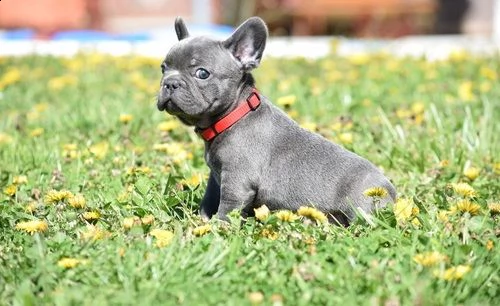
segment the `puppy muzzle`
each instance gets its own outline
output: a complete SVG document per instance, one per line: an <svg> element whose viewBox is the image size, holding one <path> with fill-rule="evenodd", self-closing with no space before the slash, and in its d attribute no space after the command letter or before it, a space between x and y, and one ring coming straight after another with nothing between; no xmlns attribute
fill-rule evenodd
<svg viewBox="0 0 500 306"><path fill-rule="evenodd" d="M157 107L161 111L167 109L168 105L172 103L172 97L175 93L175 91L182 87L183 83L180 77L180 73L177 71L171 71L166 74L162 80L161 84L160 93L158 97Z"/></svg>

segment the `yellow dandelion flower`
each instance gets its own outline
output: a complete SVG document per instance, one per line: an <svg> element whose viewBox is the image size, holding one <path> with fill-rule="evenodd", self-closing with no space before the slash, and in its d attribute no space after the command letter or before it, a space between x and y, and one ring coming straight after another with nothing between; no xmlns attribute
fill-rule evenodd
<svg viewBox="0 0 500 306"><path fill-rule="evenodd" d="M294 109L295 110L289 110L286 112L289 117L292 118L296 119L300 116L299 115L298 111Z"/></svg>
<svg viewBox="0 0 500 306"><path fill-rule="evenodd" d="M4 88L21 80L22 75L21 71L17 68L11 68L5 72L0 79L0 90Z"/></svg>
<svg viewBox="0 0 500 306"><path fill-rule="evenodd" d="M98 220L101 216L101 214L97 211L91 211L87 212L84 212L82 215L83 218L88 221L94 221Z"/></svg>
<svg viewBox="0 0 500 306"><path fill-rule="evenodd" d="M120 114L119 119L120 122L124 124L127 124L133 120L133 116L130 114Z"/></svg>
<svg viewBox="0 0 500 306"><path fill-rule="evenodd" d="M277 232L271 228L265 227L267 228L263 228L260 233L261 236L270 240L274 240L278 239L279 235L278 232Z"/></svg>
<svg viewBox="0 0 500 306"><path fill-rule="evenodd" d="M142 174L143 174L147 175L152 173L152 169L150 167L146 166L142 166L140 167L134 167L132 171L135 173Z"/></svg>
<svg viewBox="0 0 500 306"><path fill-rule="evenodd" d="M416 114L410 118L414 121L411 122L416 125L421 125L423 122L425 118L423 114Z"/></svg>
<svg viewBox="0 0 500 306"><path fill-rule="evenodd" d="M304 122L300 124L300 128L301 127L304 129L315 132L316 131L318 130L318 127L316 123L312 122Z"/></svg>
<svg viewBox="0 0 500 306"><path fill-rule="evenodd" d="M93 145L89 147L89 151L95 156L99 159L103 159L107 154L109 149L109 143L105 141L101 141L101 142L94 144Z"/></svg>
<svg viewBox="0 0 500 306"><path fill-rule="evenodd" d="M21 230L22 230L28 233L33 234L37 232L43 232L47 231L48 227L48 225L46 221L38 220L34 220L30 221L20 222L16 224L16 229Z"/></svg>
<svg viewBox="0 0 500 306"><path fill-rule="evenodd" d="M169 142L171 143L155 144L152 149L159 151L166 152L169 156L174 162L175 163L179 163L192 158L192 154L185 149L183 144L178 142Z"/></svg>
<svg viewBox="0 0 500 306"><path fill-rule="evenodd" d="M474 197L478 194L477 193L472 186L471 186L467 183L452 183L451 186L455 193L456 193L463 197Z"/></svg>
<svg viewBox="0 0 500 306"><path fill-rule="evenodd" d="M449 166L449 160L448 160L444 159L446 160L441 160L439 163L439 167L444 168Z"/></svg>
<svg viewBox="0 0 500 306"><path fill-rule="evenodd" d="M156 246L160 248L164 247L170 244L172 241L174 237L174 233L170 231L159 229L153 229L149 234L154 237L156 238Z"/></svg>
<svg viewBox="0 0 500 306"><path fill-rule="evenodd" d="M74 159L78 158L81 154L80 153L77 149L77 146L74 144L66 144L68 145L64 145L63 148L62 153L61 153L63 157L70 159Z"/></svg>
<svg viewBox="0 0 500 306"><path fill-rule="evenodd" d="M444 223L449 221L449 217L450 211L442 210L440 210L437 215L438 220L439 220Z"/></svg>
<svg viewBox="0 0 500 306"><path fill-rule="evenodd" d="M491 214L500 214L500 202L497 202L493 203L489 203L488 205L488 209L489 209Z"/></svg>
<svg viewBox="0 0 500 306"><path fill-rule="evenodd" d="M406 119L412 116L412 112L410 110L403 108L401 108L396 110L396 116L400 119Z"/></svg>
<svg viewBox="0 0 500 306"><path fill-rule="evenodd" d="M412 200L401 198L396 201L396 202L393 207L393 211L397 220L398 224L402 225L404 224L411 219L415 218L415 213L419 212L413 208L416 208Z"/></svg>
<svg viewBox="0 0 500 306"><path fill-rule="evenodd" d="M479 90L483 93L487 93L491 91L492 87L493 87L491 82L487 81L482 81L479 86Z"/></svg>
<svg viewBox="0 0 500 306"><path fill-rule="evenodd" d="M28 203L25 208L25 211L28 213L33 213L38 207L38 203L34 201L33 201L29 203Z"/></svg>
<svg viewBox="0 0 500 306"><path fill-rule="evenodd" d="M353 133L347 132L342 132L344 133L340 133L338 137L339 141L343 144L352 144L354 138Z"/></svg>
<svg viewBox="0 0 500 306"><path fill-rule="evenodd" d="M320 223L324 223L328 221L328 219L326 215L322 212L312 207L302 206L297 210L297 214L314 220Z"/></svg>
<svg viewBox="0 0 500 306"><path fill-rule="evenodd" d="M76 150L78 149L77 144L73 143L68 143L70 144L64 144L63 146L63 150L67 150L70 151Z"/></svg>
<svg viewBox="0 0 500 306"><path fill-rule="evenodd" d="M340 122L334 122L336 123L332 124L331 129L334 131L338 132L342 130L343 129L343 125L342 122L338 121Z"/></svg>
<svg viewBox="0 0 500 306"><path fill-rule="evenodd" d="M159 144L154 144L153 146L153 150L157 151L166 152L167 152L169 145L166 143L161 143Z"/></svg>
<svg viewBox="0 0 500 306"><path fill-rule="evenodd" d="M360 66L368 63L370 59L370 56L366 53L356 53L358 54L353 54L348 56L347 59L352 65Z"/></svg>
<svg viewBox="0 0 500 306"><path fill-rule="evenodd" d="M494 81L495 80L497 79L497 72L493 69L489 67L485 66L482 66L480 70L480 74L484 77Z"/></svg>
<svg viewBox="0 0 500 306"><path fill-rule="evenodd" d="M123 228L128 229L133 228L131 227L139 226L141 225L141 221L139 217L135 216L133 217L128 217L124 218L122 222Z"/></svg>
<svg viewBox="0 0 500 306"><path fill-rule="evenodd" d="M417 263L423 266L432 266L440 263L445 262L449 259L448 258L447 256L436 251L432 251L434 252L430 252L422 253L418 254L413 257L413 260Z"/></svg>
<svg viewBox="0 0 500 306"><path fill-rule="evenodd" d="M9 185L3 189L3 193L8 196L11 197L12 197L16 194L17 190L17 186L14 184L10 184L12 185Z"/></svg>
<svg viewBox="0 0 500 306"><path fill-rule="evenodd" d="M147 215L141 218L141 220L142 224L145 225L151 225L153 224L155 219L153 215Z"/></svg>
<svg viewBox="0 0 500 306"><path fill-rule="evenodd" d="M297 97L294 95L286 95L288 96L283 96L278 98L276 102L277 104L278 105L286 108L292 106L297 101Z"/></svg>
<svg viewBox="0 0 500 306"><path fill-rule="evenodd" d="M30 131L30 136L33 137L37 137L43 134L44 133L44 129L42 128L35 128Z"/></svg>
<svg viewBox="0 0 500 306"><path fill-rule="evenodd" d="M492 240L488 240L486 244L486 248L489 252L490 251L494 248L494 242Z"/></svg>
<svg viewBox="0 0 500 306"><path fill-rule="evenodd" d="M124 204L130 201L131 197L131 193L127 191L122 191L121 193L117 195L116 199L118 203L123 204Z"/></svg>
<svg viewBox="0 0 500 306"><path fill-rule="evenodd" d="M70 258L66 257L61 259L60 259L57 264L58 266L66 269L70 269L75 267L81 264L83 264L87 261L83 260L74 258Z"/></svg>
<svg viewBox="0 0 500 306"><path fill-rule="evenodd" d="M471 271L471 267L468 265L457 265L459 266L452 267L443 271L439 270L435 270L434 272L434 276L441 279L449 281L463 279L464 275Z"/></svg>
<svg viewBox="0 0 500 306"><path fill-rule="evenodd" d="M168 246L171 242L171 240L167 239L157 239L155 244L158 248L162 248Z"/></svg>
<svg viewBox="0 0 500 306"><path fill-rule="evenodd" d="M160 131L165 132L169 132L177 129L180 125L178 121L176 120L168 120L170 121L165 121L158 124L157 129Z"/></svg>
<svg viewBox="0 0 500 306"><path fill-rule="evenodd" d="M47 84L49 89L56 90L60 90L70 85L76 84L77 80L73 75L62 75L64 76L55 77L50 79Z"/></svg>
<svg viewBox="0 0 500 306"><path fill-rule="evenodd" d="M254 210L255 214L255 218L260 221L264 221L268 218L270 214L270 210L269 209L266 205L263 205L258 208L255 208Z"/></svg>
<svg viewBox="0 0 500 306"><path fill-rule="evenodd" d="M463 81L459 86L458 91L458 95L460 99L466 102L470 102L470 101L474 100L473 87L473 83L470 81Z"/></svg>
<svg viewBox="0 0 500 306"><path fill-rule="evenodd" d="M81 232L80 233L80 239L85 240L90 240L95 241L100 240L108 236L110 234L109 233L94 225L87 225L86 230Z"/></svg>
<svg viewBox="0 0 500 306"><path fill-rule="evenodd" d="M368 197L378 197L383 198L387 196L388 195L388 191L385 188L381 187L371 187L373 188L369 188L364 191L363 194Z"/></svg>
<svg viewBox="0 0 500 306"><path fill-rule="evenodd" d="M125 158L124 160L123 156L116 156L118 157L114 157L112 161L115 165L119 166L125 163Z"/></svg>
<svg viewBox="0 0 500 306"><path fill-rule="evenodd" d="M453 206L452 206L450 210L452 213L457 212L464 213L468 213L471 215L478 215L480 212L481 206L468 200L461 200L458 202Z"/></svg>
<svg viewBox="0 0 500 306"><path fill-rule="evenodd" d="M414 218L411 220L411 224L417 227L420 227L422 225L419 219L418 218Z"/></svg>
<svg viewBox="0 0 500 306"><path fill-rule="evenodd" d="M173 238L173 232L167 230L159 229L152 229L149 234L154 237L158 239L166 239Z"/></svg>
<svg viewBox="0 0 500 306"><path fill-rule="evenodd" d="M313 245L317 243L317 242L316 238L315 238L311 236L308 237L304 239L303 238L303 242L309 245Z"/></svg>
<svg viewBox="0 0 500 306"><path fill-rule="evenodd" d="M300 218L299 217L298 215L288 210L281 210L275 213L275 214L278 219L284 222L293 222Z"/></svg>
<svg viewBox="0 0 500 306"><path fill-rule="evenodd" d="M206 225L199 226L193 229L192 232L195 236L202 236L210 232L211 231L211 227L210 224L206 224Z"/></svg>
<svg viewBox="0 0 500 306"><path fill-rule="evenodd" d="M362 100L362 105L365 107L371 107L373 103L372 100L371 100L367 98L366 98Z"/></svg>
<svg viewBox="0 0 500 306"><path fill-rule="evenodd" d="M49 190L45 196L44 201L49 204L53 204L64 201L65 200L74 197L74 196L70 191L66 190L59 190L61 191L53 190Z"/></svg>
<svg viewBox="0 0 500 306"><path fill-rule="evenodd" d="M11 143L13 139L10 135L0 132L0 144L6 144Z"/></svg>
<svg viewBox="0 0 500 306"><path fill-rule="evenodd" d="M314 96L319 96L324 90L324 88L322 86L318 85L313 85L311 88L311 94Z"/></svg>
<svg viewBox="0 0 500 306"><path fill-rule="evenodd" d="M449 55L449 60L451 61L458 62L462 62L469 58L470 56L470 54L466 51L462 49L456 49L458 50L453 50Z"/></svg>
<svg viewBox="0 0 500 306"><path fill-rule="evenodd" d="M40 116L40 113L35 111L31 111L26 114L26 117L29 122L33 122L37 120Z"/></svg>
<svg viewBox="0 0 500 306"><path fill-rule="evenodd" d="M13 179L13 184L18 185L24 184L28 183L28 180L26 175L18 175L20 176L15 176Z"/></svg>
<svg viewBox="0 0 500 306"><path fill-rule="evenodd" d="M35 104L33 108L36 112L42 112L47 110L49 106L49 103L45 102L41 102L36 104Z"/></svg>
<svg viewBox="0 0 500 306"><path fill-rule="evenodd" d="M411 105L411 110L415 115L418 114L423 114L425 110L425 104L422 102L416 102Z"/></svg>
<svg viewBox="0 0 500 306"><path fill-rule="evenodd" d="M86 201L83 195L82 194L78 194L68 198L68 203L71 207L76 208L81 208L85 207L86 203Z"/></svg>
<svg viewBox="0 0 500 306"><path fill-rule="evenodd" d="M247 297L251 305L256 305L260 304L264 301L264 297L263 293L256 291L258 292L253 292L249 293Z"/></svg>
<svg viewBox="0 0 500 306"><path fill-rule="evenodd" d="M500 174L500 162L496 162L498 163L494 163L493 166L494 171L496 174Z"/></svg>
<svg viewBox="0 0 500 306"><path fill-rule="evenodd" d="M201 184L202 180L202 176L199 174L195 174L190 177L182 180L181 179L180 183L185 186L195 187Z"/></svg>
<svg viewBox="0 0 500 306"><path fill-rule="evenodd" d="M481 171L479 168L473 167L467 167L464 171L463 173L468 179L472 181L476 179L479 175Z"/></svg>

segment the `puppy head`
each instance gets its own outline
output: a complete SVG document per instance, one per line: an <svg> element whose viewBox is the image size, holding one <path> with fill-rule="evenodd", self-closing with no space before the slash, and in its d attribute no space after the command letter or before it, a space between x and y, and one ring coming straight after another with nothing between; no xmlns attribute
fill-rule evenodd
<svg viewBox="0 0 500 306"><path fill-rule="evenodd" d="M264 50L267 37L267 28L264 22L258 17L252 17L239 26L229 38L224 41L219 41L204 37L190 37L186 26L181 18L177 18L175 22L175 28L179 41L170 50L161 65L162 75L158 97L157 106L160 111L165 110L169 113L176 116L185 124L200 126L228 110L237 100L240 91L245 84L253 85L250 71L259 65Z"/></svg>

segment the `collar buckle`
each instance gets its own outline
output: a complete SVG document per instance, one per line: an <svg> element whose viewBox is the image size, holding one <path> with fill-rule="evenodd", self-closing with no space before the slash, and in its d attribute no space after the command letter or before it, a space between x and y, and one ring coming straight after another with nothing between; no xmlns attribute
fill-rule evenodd
<svg viewBox="0 0 500 306"><path fill-rule="evenodd" d="M251 92L253 93L246 99L246 101L251 111L253 111L257 109L260 105L261 100L260 97L255 89Z"/></svg>
<svg viewBox="0 0 500 306"><path fill-rule="evenodd" d="M245 100L241 101L242 103L235 109L224 117L207 128L201 130L197 130L197 133L206 141L210 141L230 127L237 122L247 114L252 111L254 111L260 106L261 102L261 98L257 91L254 87L249 97ZM242 102L246 100L246 103Z"/></svg>

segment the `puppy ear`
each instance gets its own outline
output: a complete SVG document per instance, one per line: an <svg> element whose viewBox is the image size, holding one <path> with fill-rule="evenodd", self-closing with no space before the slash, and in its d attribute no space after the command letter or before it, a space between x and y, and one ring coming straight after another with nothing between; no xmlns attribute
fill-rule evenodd
<svg viewBox="0 0 500 306"><path fill-rule="evenodd" d="M262 57L268 34L267 27L262 19L258 17L252 17L247 20L235 30L235 32L228 39L223 42L223 45L232 53L236 60L240 62L243 70L245 71L249 71L258 66Z"/></svg>
<svg viewBox="0 0 500 306"><path fill-rule="evenodd" d="M189 33L185 24L182 18L180 17L176 17L175 22L175 30L179 41L189 36Z"/></svg>

